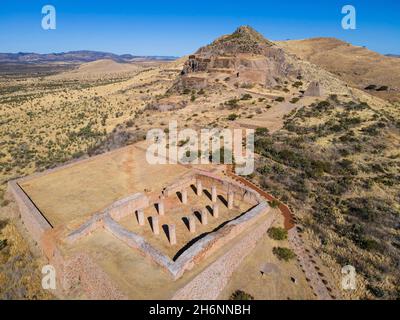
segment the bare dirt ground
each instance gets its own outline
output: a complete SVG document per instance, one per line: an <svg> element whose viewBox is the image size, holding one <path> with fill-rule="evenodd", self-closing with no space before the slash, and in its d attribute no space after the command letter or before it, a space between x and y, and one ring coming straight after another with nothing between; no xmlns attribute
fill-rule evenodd
<svg viewBox="0 0 400 320"><path fill-rule="evenodd" d="M106 208L112 203L129 195L147 190L149 192L159 190L176 179L181 175L189 171L182 165L150 165L146 160L145 152L135 146L130 146L56 170L49 174L39 176L20 185L53 226L61 225L79 218L87 217L94 213Z"/></svg>

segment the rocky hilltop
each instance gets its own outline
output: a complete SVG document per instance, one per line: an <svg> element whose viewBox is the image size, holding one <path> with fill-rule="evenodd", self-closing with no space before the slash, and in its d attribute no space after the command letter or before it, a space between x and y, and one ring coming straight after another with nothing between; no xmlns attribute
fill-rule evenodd
<svg viewBox="0 0 400 320"><path fill-rule="evenodd" d="M181 73L172 89L174 91L179 91L190 89L200 90L210 86L216 82L222 80L229 84L243 87L257 85L267 88L273 88L284 84L304 81L309 84L317 82L325 91L333 93L346 93L347 89L345 84L329 73L308 62L301 60L275 43L266 39L259 33L249 26L241 26L231 34L220 37L210 44L199 49L185 61Z"/></svg>

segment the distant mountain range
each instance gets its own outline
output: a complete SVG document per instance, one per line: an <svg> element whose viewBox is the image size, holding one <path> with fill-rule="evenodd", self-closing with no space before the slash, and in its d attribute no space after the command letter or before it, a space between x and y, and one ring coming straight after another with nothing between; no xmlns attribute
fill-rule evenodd
<svg viewBox="0 0 400 320"><path fill-rule="evenodd" d="M32 64L51 63L63 62L66 63L81 63L90 62L102 59L109 59L121 63L142 60L174 60L178 57L168 56L136 56L129 54L118 55L112 53L93 51L84 50L80 51L75 51L56 53L43 54L19 52L20 53L0 53L0 63Z"/></svg>
<svg viewBox="0 0 400 320"><path fill-rule="evenodd" d="M400 58L400 55L394 54L388 54L385 56L391 57Z"/></svg>

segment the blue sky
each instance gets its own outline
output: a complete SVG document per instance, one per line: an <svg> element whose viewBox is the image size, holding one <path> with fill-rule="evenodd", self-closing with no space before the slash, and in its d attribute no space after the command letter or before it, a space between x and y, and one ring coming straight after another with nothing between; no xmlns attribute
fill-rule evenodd
<svg viewBox="0 0 400 320"><path fill-rule="evenodd" d="M245 24L251 25L270 40L298 39L323 36L335 37L383 53L400 53L400 0L346 0L295 0L262 0L229 0L192 0L182 1L154 0L150 1L122 0L0 0L0 52L35 52L44 53L86 49L140 55L170 55L181 56L192 52L221 35L233 32L237 26ZM57 29L44 31L41 27L41 8L47 4L54 5L57 11ZM341 25L341 8L347 4L355 6L357 13L357 30L342 30Z"/></svg>

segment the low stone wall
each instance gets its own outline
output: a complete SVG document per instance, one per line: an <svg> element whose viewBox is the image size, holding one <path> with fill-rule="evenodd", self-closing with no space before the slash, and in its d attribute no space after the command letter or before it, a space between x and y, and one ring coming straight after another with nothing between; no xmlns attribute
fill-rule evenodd
<svg viewBox="0 0 400 320"><path fill-rule="evenodd" d="M234 192L236 198L242 201L255 205L263 200L261 196L257 192L246 186L237 182L233 181L227 181L217 175L210 172L203 172L197 171L195 175L196 179L200 179L203 182L204 186L210 187L213 185L218 184L222 187L225 192L231 191Z"/></svg>
<svg viewBox="0 0 400 320"><path fill-rule="evenodd" d="M195 184L195 178L193 174L180 178L177 182L173 183L165 188L163 191L163 195L166 197L175 196L177 192L181 192L183 188L190 188L191 184Z"/></svg>
<svg viewBox="0 0 400 320"><path fill-rule="evenodd" d="M238 218L229 222L220 229L207 235L196 242L190 247L175 261L174 261L153 247L142 237L124 228L114 220L109 215L105 215L103 219L103 224L104 228L118 239L122 241L132 248L139 250L145 256L162 267L171 274L174 280L182 277L185 271L190 270L198 263L208 257L236 237L248 227L271 210L267 202L262 202L245 214Z"/></svg>
<svg viewBox="0 0 400 320"><path fill-rule="evenodd" d="M191 281L176 292L172 299L175 300L213 300L218 299L218 297L229 281L233 273L248 254L250 254L258 242L273 223L276 217L276 214L270 214L267 219L251 231L225 254L213 263Z"/></svg>
<svg viewBox="0 0 400 320"><path fill-rule="evenodd" d="M103 211L108 212L112 218L118 221L139 209L143 209L149 206L149 201L148 197L141 193L137 193L130 196L115 202L110 206Z"/></svg>
<svg viewBox="0 0 400 320"><path fill-rule="evenodd" d="M104 229L109 232L118 239L125 243L130 247L138 250L147 257L149 257L152 261L156 263L162 267L168 270L173 263L173 262L170 258L163 254L153 247L142 237L124 228L109 216L104 217Z"/></svg>
<svg viewBox="0 0 400 320"><path fill-rule="evenodd" d="M25 226L32 237L41 247L41 241L43 236L45 232L52 229L51 225L44 217L41 213L35 206L29 198L16 181L8 181L8 191L13 197L18 205L22 220Z"/></svg>
<svg viewBox="0 0 400 320"><path fill-rule="evenodd" d="M174 276L175 279L181 277L186 270L191 270L196 264L205 259L243 232L248 227L257 221L262 216L270 212L270 208L267 202L262 202L245 214L238 218L229 222L219 230L209 234L196 242L192 246L182 253L172 266L170 271Z"/></svg>
<svg viewBox="0 0 400 320"><path fill-rule="evenodd" d="M103 226L104 222L103 223L104 218L106 215L106 213L97 213L91 218L77 229L70 233L65 239L66 242L71 244L72 243L81 239L82 238L87 236L97 229Z"/></svg>

